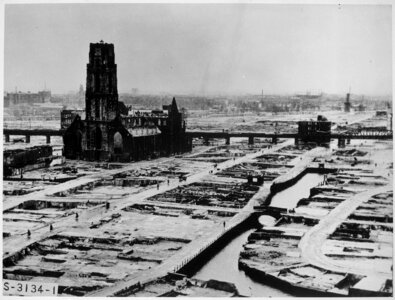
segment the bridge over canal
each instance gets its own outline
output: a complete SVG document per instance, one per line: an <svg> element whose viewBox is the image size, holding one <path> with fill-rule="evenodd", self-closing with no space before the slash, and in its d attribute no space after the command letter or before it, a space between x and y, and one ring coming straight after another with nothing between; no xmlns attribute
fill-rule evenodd
<svg viewBox="0 0 395 300"><path fill-rule="evenodd" d="M225 139L226 144L230 144L230 138L248 138L249 144L254 144L254 138L270 138L274 144L279 139L294 139L297 141L301 139L300 133L274 132L269 133L267 132L240 132L218 131L187 131L187 135L193 138L202 138L207 144L210 139ZM331 139L339 139L339 144L343 144L346 140L348 141L352 139L363 139L390 140L394 137L392 131L372 127L374 128L364 128L341 132L337 132L328 134ZM30 136L46 136L48 145L51 140L51 136L63 136L65 130L55 129L14 129L4 128L3 131L6 143L10 141L10 136L25 136L25 142L30 144Z"/></svg>
<svg viewBox="0 0 395 300"><path fill-rule="evenodd" d="M279 133L249 132L208 131L188 131L187 134L193 138L203 138L207 144L210 139L225 139L226 144L230 144L230 138L248 138L249 144L254 144L254 138L267 138L271 139L275 143L279 139L295 139L295 141L301 140L301 135L298 133L286 133L277 132ZM352 139L359 139L364 140L369 139L390 140L394 137L392 131L385 130L372 128L364 128L357 130L332 133L327 135L332 139L338 139L340 144L341 144Z"/></svg>

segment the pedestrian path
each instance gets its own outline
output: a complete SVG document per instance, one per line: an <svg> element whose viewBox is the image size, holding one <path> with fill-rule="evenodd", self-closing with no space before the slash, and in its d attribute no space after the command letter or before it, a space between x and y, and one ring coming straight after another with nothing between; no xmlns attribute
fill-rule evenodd
<svg viewBox="0 0 395 300"><path fill-rule="evenodd" d="M377 194L392 191L392 186L388 185L359 193L342 202L335 208L316 225L309 230L302 238L299 244L301 251L302 258L308 263L326 269L336 272L361 274L365 275L384 276L392 276L392 274L385 271L377 271L362 265L354 265L351 267L347 264L342 264L342 260L333 260L323 254L322 247L329 236L331 234L335 231L338 226L347 219L349 215L353 213L357 207L367 201L373 196Z"/></svg>

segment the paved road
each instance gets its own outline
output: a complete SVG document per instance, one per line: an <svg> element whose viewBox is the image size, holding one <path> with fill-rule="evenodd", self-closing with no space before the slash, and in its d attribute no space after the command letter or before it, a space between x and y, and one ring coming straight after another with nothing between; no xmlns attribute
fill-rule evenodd
<svg viewBox="0 0 395 300"><path fill-rule="evenodd" d="M373 189L359 193L344 201L335 208L315 226L303 236L299 244L299 248L301 249L302 258L309 263L326 269L338 272L353 273L377 276L392 276L392 274L384 271L376 271L362 265L354 265L351 267L346 264L342 264L342 260L333 260L323 254L322 247L329 235L333 233L340 224L347 219L350 214L352 214L355 209L374 195L392 190L392 186L388 185L386 186Z"/></svg>

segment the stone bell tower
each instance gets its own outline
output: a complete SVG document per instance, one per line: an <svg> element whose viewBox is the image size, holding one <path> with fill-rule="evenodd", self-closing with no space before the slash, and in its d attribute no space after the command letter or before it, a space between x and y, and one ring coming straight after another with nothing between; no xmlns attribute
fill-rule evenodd
<svg viewBox="0 0 395 300"><path fill-rule="evenodd" d="M114 45L105 43L102 40L100 43L90 44L89 61L87 65L86 99L86 120L99 121L111 121L117 116L118 112L117 72L117 66L115 62Z"/></svg>
<svg viewBox="0 0 395 300"><path fill-rule="evenodd" d="M117 83L117 66L115 63L114 45L105 43L102 41L99 43L90 43L89 60L87 67L86 92L85 96L86 114L85 124L86 128L82 144L86 159L91 160L103 160L107 159L111 151L110 126L110 122L114 120L119 114Z"/></svg>

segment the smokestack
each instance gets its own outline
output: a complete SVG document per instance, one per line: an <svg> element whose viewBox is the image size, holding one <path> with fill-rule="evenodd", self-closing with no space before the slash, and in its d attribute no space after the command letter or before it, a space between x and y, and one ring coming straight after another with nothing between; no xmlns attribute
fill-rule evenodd
<svg viewBox="0 0 395 300"><path fill-rule="evenodd" d="M350 93L347 93L346 98L346 102L344 104L344 111L348 113L348 111L349 113L351 108L350 97Z"/></svg>

